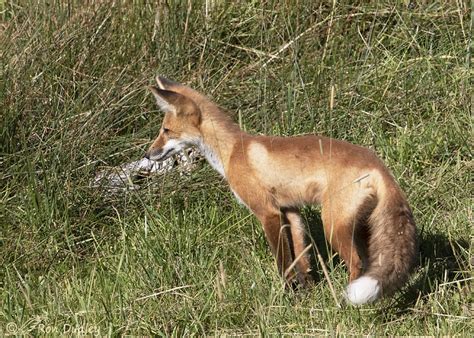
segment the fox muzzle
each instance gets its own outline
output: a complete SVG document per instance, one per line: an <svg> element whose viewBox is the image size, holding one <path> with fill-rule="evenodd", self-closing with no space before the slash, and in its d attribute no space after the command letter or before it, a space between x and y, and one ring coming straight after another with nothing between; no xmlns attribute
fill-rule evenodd
<svg viewBox="0 0 474 338"><path fill-rule="evenodd" d="M163 161L185 148L187 144L185 142L172 139L173 140L168 140L162 148L154 148L153 146L146 152L145 157L148 159L156 161Z"/></svg>

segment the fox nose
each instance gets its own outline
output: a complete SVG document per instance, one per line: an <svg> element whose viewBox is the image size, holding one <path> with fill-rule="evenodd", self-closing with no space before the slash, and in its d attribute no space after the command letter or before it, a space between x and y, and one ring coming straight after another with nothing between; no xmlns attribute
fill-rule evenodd
<svg viewBox="0 0 474 338"><path fill-rule="evenodd" d="M149 161L150 159L150 151L147 151L144 156L144 158L148 159Z"/></svg>

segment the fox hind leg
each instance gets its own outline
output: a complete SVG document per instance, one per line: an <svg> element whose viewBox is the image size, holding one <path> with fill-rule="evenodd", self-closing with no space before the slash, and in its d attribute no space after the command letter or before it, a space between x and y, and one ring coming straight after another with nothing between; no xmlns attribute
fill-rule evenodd
<svg viewBox="0 0 474 338"><path fill-rule="evenodd" d="M326 238L332 247L340 256L348 268L350 276L348 281L352 281L358 278L362 273L362 269L363 265L356 247L355 235L357 218L353 215L345 215L342 211L342 213L333 212L334 208L332 209L327 206L323 206L321 214Z"/></svg>

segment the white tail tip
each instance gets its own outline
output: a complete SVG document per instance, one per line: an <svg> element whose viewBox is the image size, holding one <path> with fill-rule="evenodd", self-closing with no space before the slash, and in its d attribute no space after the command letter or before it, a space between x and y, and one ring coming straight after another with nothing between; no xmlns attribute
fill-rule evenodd
<svg viewBox="0 0 474 338"><path fill-rule="evenodd" d="M375 301L379 297L380 293L380 289L379 282L373 278L368 276L364 276L355 280L349 284L346 290L346 296L349 301L354 305L359 305Z"/></svg>

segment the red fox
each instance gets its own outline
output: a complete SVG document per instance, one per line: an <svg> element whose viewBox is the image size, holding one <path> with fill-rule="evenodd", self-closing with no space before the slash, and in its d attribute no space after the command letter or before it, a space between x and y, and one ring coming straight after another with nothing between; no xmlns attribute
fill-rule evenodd
<svg viewBox="0 0 474 338"><path fill-rule="evenodd" d="M304 285L309 282L310 262L305 245L304 227L299 208L304 205L321 204L321 215L325 236L332 247L340 256L349 270L349 284L345 292L346 298L354 305L367 303L391 294L405 283L414 264L417 252L415 223L410 208L402 191L383 162L369 149L338 140L314 135L290 137L254 136L242 131L217 105L200 93L186 86L159 76L155 79L158 85L149 87L156 99L158 106L165 114L160 133L144 156L149 159L162 161L188 147L197 147L214 169L225 178L236 198L255 214L262 224L266 238L275 257L280 274L290 284L295 281Z"/></svg>

